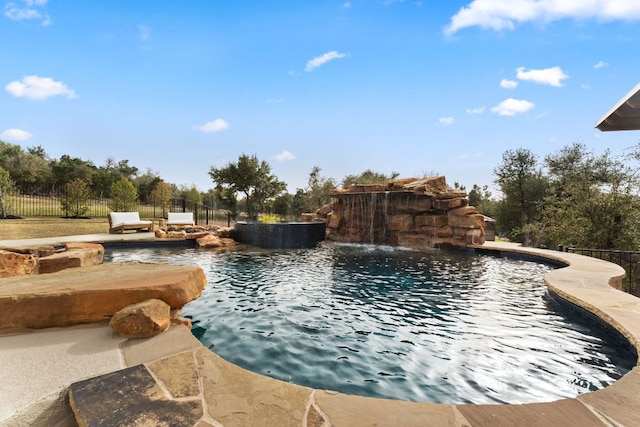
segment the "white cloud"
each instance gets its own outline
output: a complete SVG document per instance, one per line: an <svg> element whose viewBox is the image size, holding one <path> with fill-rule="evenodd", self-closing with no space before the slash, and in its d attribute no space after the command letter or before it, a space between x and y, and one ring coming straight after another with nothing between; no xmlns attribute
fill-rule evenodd
<svg viewBox="0 0 640 427"><path fill-rule="evenodd" d="M500 82L500 87L507 89L512 89L517 87L518 86L518 82L516 81L506 79L502 79Z"/></svg>
<svg viewBox="0 0 640 427"><path fill-rule="evenodd" d="M346 9L351 7L353 5L349 2L345 2L344 4L343 2L343 8L345 8Z"/></svg>
<svg viewBox="0 0 640 427"><path fill-rule="evenodd" d="M450 116L446 116L448 117L443 117L438 120L439 123L443 125L449 125L453 124L454 120L454 118Z"/></svg>
<svg viewBox="0 0 640 427"><path fill-rule="evenodd" d="M305 71L310 72L315 68L323 65L328 62L336 59L343 58L347 56L347 54L340 53L337 51L330 51L307 62L305 69Z"/></svg>
<svg viewBox="0 0 640 427"><path fill-rule="evenodd" d="M503 116L512 116L517 114L524 113L530 110L535 107L535 104L529 101L525 100L521 100L509 98L502 101L498 106L491 108L491 111Z"/></svg>
<svg viewBox="0 0 640 427"><path fill-rule="evenodd" d="M212 121L210 121L201 126L194 126L194 129L206 133L219 132L225 130L229 127L229 123L222 119L219 118Z"/></svg>
<svg viewBox="0 0 640 427"><path fill-rule="evenodd" d="M138 24L137 28L138 30L138 36L140 41L143 42L147 42L151 40L152 35L152 31L151 27L148 26L143 24Z"/></svg>
<svg viewBox="0 0 640 427"><path fill-rule="evenodd" d="M612 21L616 20L629 21L640 20L640 2L629 0L491 0L473 0L466 7L462 7L451 19L450 23L444 30L445 34L451 35L464 28L476 26L497 31L506 30L512 30L519 24L530 22L547 23L563 19L573 19L577 20L594 19L601 21Z"/></svg>
<svg viewBox="0 0 640 427"><path fill-rule="evenodd" d="M608 66L609 64L603 61L598 61L594 66L594 68L598 69L599 68L603 68Z"/></svg>
<svg viewBox="0 0 640 427"><path fill-rule="evenodd" d="M40 20L42 25L45 26L49 25L51 22L49 15L45 13L43 9L47 2L47 0L22 0L18 2L10 2L5 5L5 16L14 21L31 20Z"/></svg>
<svg viewBox="0 0 640 427"><path fill-rule="evenodd" d="M11 129L7 129L0 134L0 138L8 140L12 140L21 141L27 140L33 136L31 133L21 129L13 128L9 128Z"/></svg>
<svg viewBox="0 0 640 427"><path fill-rule="evenodd" d="M284 102L284 98L268 98L266 102L270 104L280 103Z"/></svg>
<svg viewBox="0 0 640 427"><path fill-rule="evenodd" d="M539 84L544 84L556 87L560 87L563 86L562 80L568 78L569 76L563 72L561 68L556 66L551 68L541 69L534 69L526 71L524 67L517 68L517 78L521 80L530 81Z"/></svg>
<svg viewBox="0 0 640 427"><path fill-rule="evenodd" d="M74 90L68 88L66 84L56 81L49 77L41 77L33 75L24 77L21 81L14 81L6 85L5 88L8 92L16 97L25 97L31 99L43 100L53 96L65 96L69 99L73 99L78 97Z"/></svg>
<svg viewBox="0 0 640 427"><path fill-rule="evenodd" d="M484 106L482 107L471 109L467 109L466 112L468 114L474 115L481 114L485 111L485 107Z"/></svg>
<svg viewBox="0 0 640 427"><path fill-rule="evenodd" d="M297 157L290 152L286 150L284 150L279 154L278 154L273 157L276 161L280 162L293 160Z"/></svg>

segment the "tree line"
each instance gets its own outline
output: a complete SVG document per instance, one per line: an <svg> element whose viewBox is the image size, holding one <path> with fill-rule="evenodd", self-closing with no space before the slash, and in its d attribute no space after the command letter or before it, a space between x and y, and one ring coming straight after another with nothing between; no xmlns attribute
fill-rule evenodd
<svg viewBox="0 0 640 427"><path fill-rule="evenodd" d="M559 245L605 249L635 250L640 248L640 181L638 175L640 156L640 144L630 148L625 156L614 156L607 149L601 154L592 153L582 143L573 143L539 159L530 149L520 148L504 151L501 162L492 170L499 193L495 197L486 185L474 184L468 192L469 203L482 213L494 219L498 235L510 240L533 246L555 248ZM66 201L71 204L88 197L108 198L112 210L127 210L134 202L151 203L164 207L174 197L183 197L193 206L211 199L218 208L227 210L234 217L244 212L249 219L256 219L260 213L269 213L285 217L297 217L304 212L312 212L331 201L330 192L339 186L336 180L322 176L320 167L314 166L308 176L307 185L291 194L286 191L287 186L272 173L270 165L253 155L241 154L237 161L218 168L213 166L208 170L214 187L206 192L165 182L158 174L150 171L142 173L126 160L107 159L104 165L96 166L92 162L65 155L57 159L50 158L41 146L26 149L0 141L0 217L6 215L3 200L11 191L26 194L48 194L60 190L67 194ZM396 171L388 175L370 170L358 174L345 176L339 184L343 187L353 184L379 184L398 177ZM73 206L66 206L68 212L81 213ZM453 187L466 190L465 186L456 182Z"/></svg>
<svg viewBox="0 0 640 427"><path fill-rule="evenodd" d="M630 147L625 155L613 156L608 149L599 155L589 151L583 143L573 143L539 159L531 150L523 148L508 150L502 154L502 160L494 169L495 182L502 193L499 198L491 198L486 189L475 186L469 193L470 202L478 207L479 211L494 218L498 231L511 240L538 247L556 248L560 245L587 248L627 250L640 250L640 181L638 175L640 155L640 144Z"/></svg>
<svg viewBox="0 0 640 427"><path fill-rule="evenodd" d="M142 173L127 160L117 161L113 158L108 158L103 165L96 166L93 162L65 154L58 159L51 158L41 146L24 149L20 146L0 141L0 218L6 217L10 212L10 195L65 196L60 198L61 208L68 217L81 217L89 210L87 201L91 198L107 199L111 210L122 211L134 209L137 203L153 204L161 208L164 216L173 198L182 198L191 210L207 201L209 207L225 209L234 217L243 212L251 219L255 219L259 213L267 212L286 217L298 217L301 213L315 211L318 207L330 202L329 192L337 186L335 180L320 176L320 167L314 167L310 173L308 186L291 194L286 192L286 184L273 175L268 163L258 160L256 156L241 155L237 161L220 168L211 167L209 173L216 187L203 192L193 187L178 186L164 181L159 174L148 170ZM398 175L394 173L389 176L371 171L366 171L359 175L349 175L342 180L343 185L358 182L383 182Z"/></svg>
<svg viewBox="0 0 640 427"><path fill-rule="evenodd" d="M76 217L83 216L88 210L87 200L91 198L108 199L110 208L114 210L130 210L138 203L153 203L167 210L172 197L183 197L191 203L200 203L202 195L195 187L179 187L174 184L165 182L158 174L149 170L142 173L137 167L130 165L128 160L117 161L113 158L108 158L103 165L97 166L91 161L64 154L59 159L51 158L41 146L24 149L20 146L0 141L0 218L9 215L9 195L14 194L48 196L66 196L61 199L61 207L68 216Z"/></svg>

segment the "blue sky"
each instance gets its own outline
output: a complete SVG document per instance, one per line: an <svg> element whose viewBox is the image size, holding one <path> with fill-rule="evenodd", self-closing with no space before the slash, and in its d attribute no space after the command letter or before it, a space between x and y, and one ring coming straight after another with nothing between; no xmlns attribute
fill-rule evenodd
<svg viewBox="0 0 640 427"><path fill-rule="evenodd" d="M339 180L367 169L385 173L398 172L402 178L437 173L466 186L492 184L494 167L500 163L504 150L526 147L541 157L579 141L598 154L608 147L616 155L638 142L640 132L600 132L593 127L601 116L640 81L640 0L420 0L311 0L125 1L103 0L4 0L0 22L0 139L26 147L41 145L55 159L66 153L102 165L110 157L159 174L165 181L207 189L213 187L208 170L235 161L244 153L269 162L274 173L294 191L305 187L310 169L319 165L322 175Z"/></svg>

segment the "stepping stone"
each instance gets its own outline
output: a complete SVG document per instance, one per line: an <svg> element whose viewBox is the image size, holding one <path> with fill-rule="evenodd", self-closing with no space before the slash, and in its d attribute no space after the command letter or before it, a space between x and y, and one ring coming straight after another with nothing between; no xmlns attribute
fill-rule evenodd
<svg viewBox="0 0 640 427"><path fill-rule="evenodd" d="M200 399L188 400L175 400L160 387L144 365L138 365L133 367L72 384L69 390L70 404L79 425L86 426L195 426L203 414L202 403Z"/></svg>

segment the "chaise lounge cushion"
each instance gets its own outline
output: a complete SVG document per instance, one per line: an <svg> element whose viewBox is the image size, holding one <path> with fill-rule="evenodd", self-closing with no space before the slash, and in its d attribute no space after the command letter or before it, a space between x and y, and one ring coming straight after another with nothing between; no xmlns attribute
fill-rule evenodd
<svg viewBox="0 0 640 427"><path fill-rule="evenodd" d="M167 225L189 225L193 226L194 224L193 213L191 212L180 213L172 212L168 213Z"/></svg>

